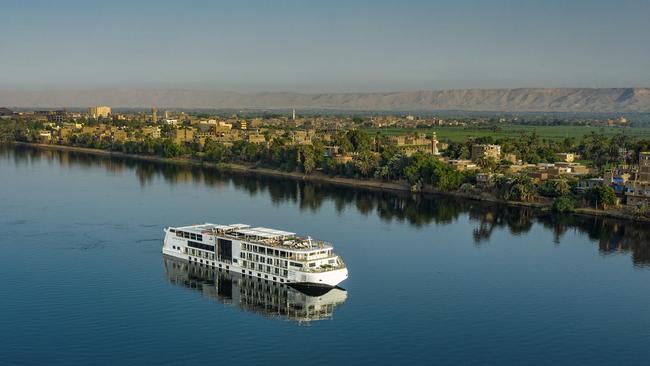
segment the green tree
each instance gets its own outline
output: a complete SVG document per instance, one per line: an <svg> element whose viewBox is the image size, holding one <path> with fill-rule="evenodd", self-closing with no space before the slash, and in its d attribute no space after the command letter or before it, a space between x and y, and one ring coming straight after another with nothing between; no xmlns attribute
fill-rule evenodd
<svg viewBox="0 0 650 366"><path fill-rule="evenodd" d="M497 189L497 194L500 198L511 201L529 202L535 200L535 188L530 177L523 175L516 175L514 176L503 176L497 179L495 186Z"/></svg>
<svg viewBox="0 0 650 366"><path fill-rule="evenodd" d="M552 207L553 212L560 213L566 213L575 211L575 201L571 197L565 196L561 196L556 198L553 202Z"/></svg>
<svg viewBox="0 0 650 366"><path fill-rule="evenodd" d="M311 145L304 145L300 147L300 160L302 167L303 173L310 174L316 167L316 163L314 149Z"/></svg>
<svg viewBox="0 0 650 366"><path fill-rule="evenodd" d="M615 206L617 202L617 198L615 192L613 188L609 186L601 185L602 186L597 186L590 189L585 192L585 197L590 204L591 205L598 209L599 208L606 209L610 207Z"/></svg>

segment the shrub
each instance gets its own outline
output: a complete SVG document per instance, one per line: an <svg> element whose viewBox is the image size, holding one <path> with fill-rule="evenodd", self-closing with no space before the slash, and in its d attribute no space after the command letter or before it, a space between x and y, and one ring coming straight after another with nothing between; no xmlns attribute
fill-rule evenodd
<svg viewBox="0 0 650 366"><path fill-rule="evenodd" d="M575 211L575 201L571 197L565 196L561 196L556 198L553 202L552 207L553 212L560 213L566 213Z"/></svg>

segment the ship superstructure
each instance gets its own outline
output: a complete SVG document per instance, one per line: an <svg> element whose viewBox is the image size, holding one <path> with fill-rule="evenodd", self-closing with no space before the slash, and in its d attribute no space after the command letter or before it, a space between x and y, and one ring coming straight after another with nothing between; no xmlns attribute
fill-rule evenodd
<svg viewBox="0 0 650 366"><path fill-rule="evenodd" d="M313 286L334 287L347 278L348 272L344 261L334 252L331 244L308 237L301 237L291 232L242 224L223 225L206 223L190 226L165 228L165 237L162 251L165 254L197 263L275 282L291 284L297 286Z"/></svg>

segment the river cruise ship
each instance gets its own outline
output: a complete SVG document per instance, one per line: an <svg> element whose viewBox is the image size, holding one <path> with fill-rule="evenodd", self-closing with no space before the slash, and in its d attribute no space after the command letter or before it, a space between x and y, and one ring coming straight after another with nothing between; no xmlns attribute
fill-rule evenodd
<svg viewBox="0 0 650 366"><path fill-rule="evenodd" d="M348 271L342 259L334 253L331 244L308 237L299 237L295 233L261 227L254 227L244 224L221 225L207 223L189 226L164 228L165 236L162 252L165 254L200 264L270 281L289 284L297 287L306 286L332 287L336 286L348 277Z"/></svg>

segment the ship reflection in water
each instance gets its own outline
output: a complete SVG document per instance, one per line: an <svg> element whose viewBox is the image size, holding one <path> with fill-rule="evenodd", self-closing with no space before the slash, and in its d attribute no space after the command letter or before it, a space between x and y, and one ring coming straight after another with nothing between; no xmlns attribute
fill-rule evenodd
<svg viewBox="0 0 650 366"><path fill-rule="evenodd" d="M343 303L347 298L347 291L339 287L329 288L303 288L299 290L290 286L276 283L194 263L168 256L163 254L163 260L166 277L171 283L200 291L205 296L216 300L222 303L235 305L246 311L257 313L268 317L296 321L301 323L331 318L335 307Z"/></svg>

